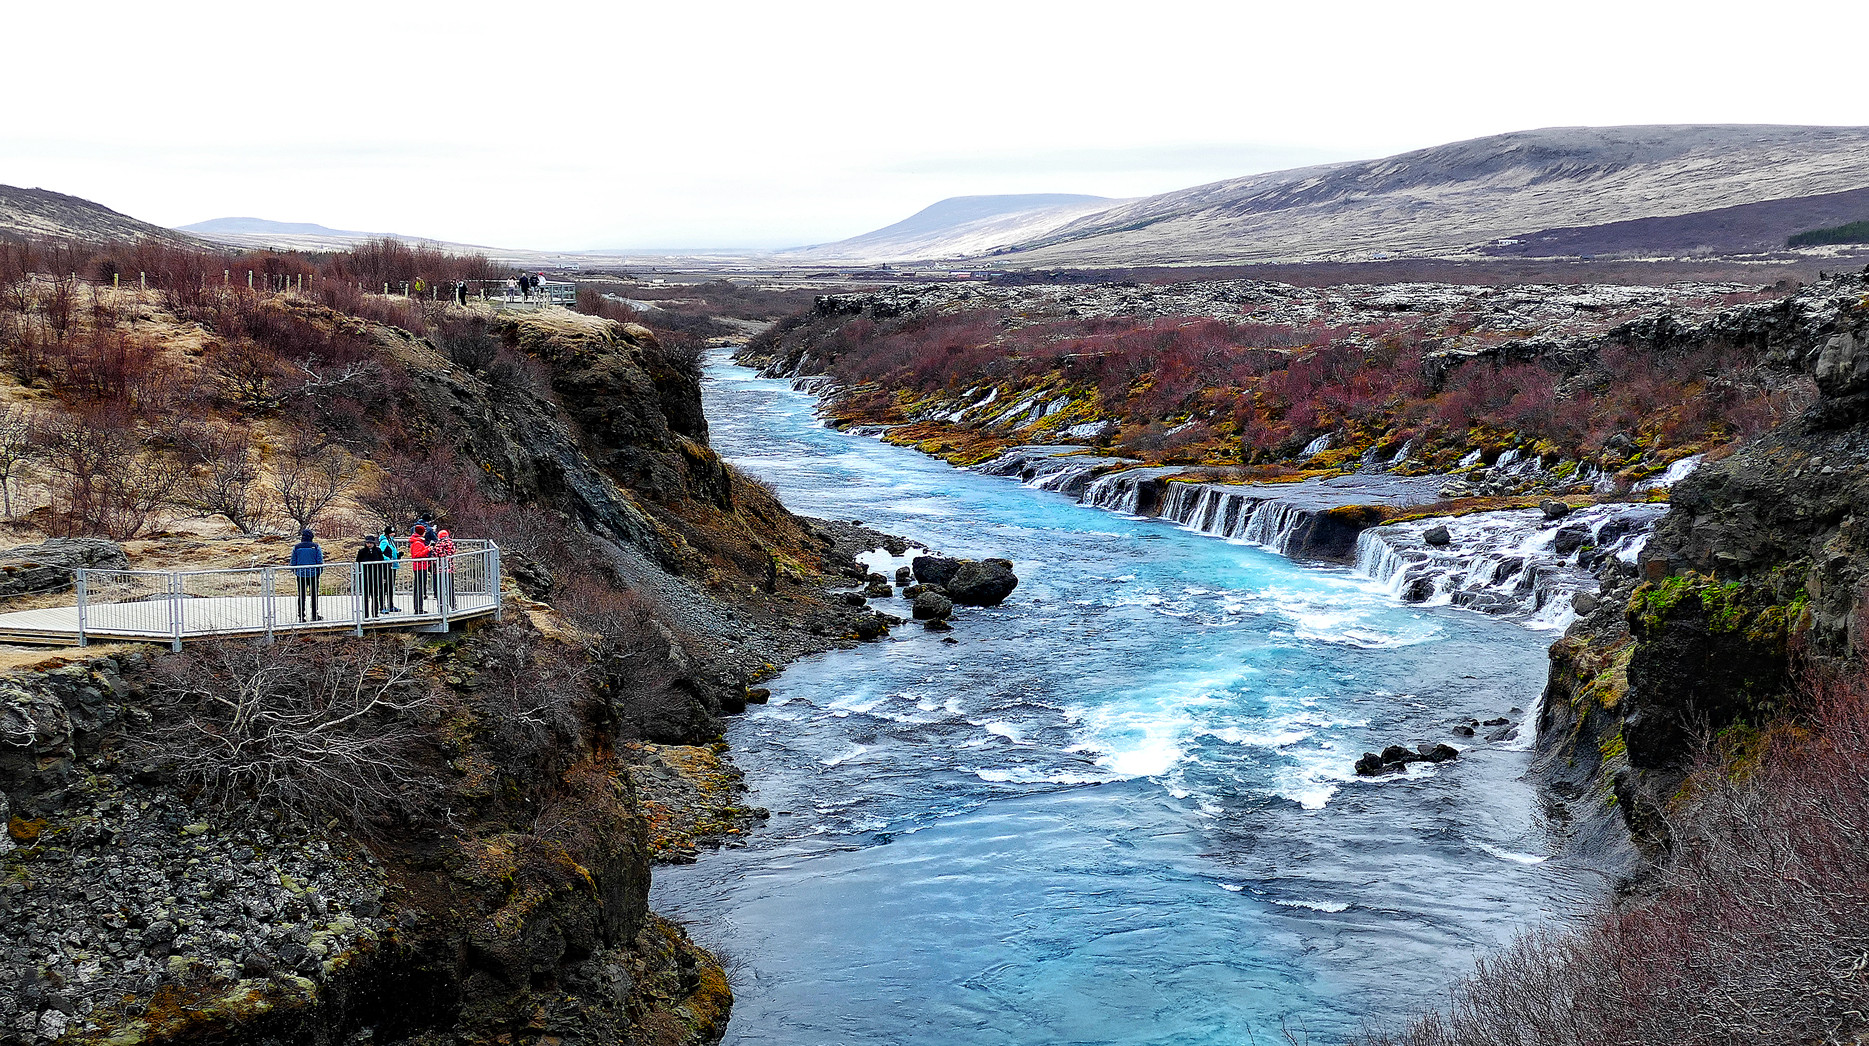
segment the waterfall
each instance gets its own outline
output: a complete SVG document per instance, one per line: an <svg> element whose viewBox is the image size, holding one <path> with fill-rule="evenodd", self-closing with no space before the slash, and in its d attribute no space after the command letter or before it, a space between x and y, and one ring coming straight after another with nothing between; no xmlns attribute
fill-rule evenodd
<svg viewBox="0 0 1869 1046"><path fill-rule="evenodd" d="M1434 518L1372 528L1359 534L1355 551L1355 571L1408 602L1454 604L1479 611L1518 618L1531 627L1561 629L1571 621L1570 595L1595 585L1594 568L1606 555L1634 559L1666 506L1639 504L1611 504L1585 508L1558 522L1547 522L1536 509L1478 513L1461 517ZM1446 546L1429 546L1422 536L1439 525L1447 528L1451 539Z"/></svg>
<svg viewBox="0 0 1869 1046"><path fill-rule="evenodd" d="M1117 513L1135 515L1139 506L1140 486L1135 476L1120 472L1101 477L1090 483L1079 499L1082 503Z"/></svg>
<svg viewBox="0 0 1869 1046"><path fill-rule="evenodd" d="M1301 460L1310 458L1328 449L1330 442L1329 433L1319 436L1308 443L1299 455Z"/></svg>
<svg viewBox="0 0 1869 1046"><path fill-rule="evenodd" d="M1684 479L1698 467L1705 455L1697 454L1673 462L1660 476L1652 476L1636 483L1634 489L1638 491L1645 491L1672 486Z"/></svg>

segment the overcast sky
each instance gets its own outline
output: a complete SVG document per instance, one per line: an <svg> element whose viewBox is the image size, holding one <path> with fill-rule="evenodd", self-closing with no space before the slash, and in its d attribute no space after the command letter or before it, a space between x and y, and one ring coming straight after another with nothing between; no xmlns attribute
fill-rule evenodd
<svg viewBox="0 0 1869 1046"><path fill-rule="evenodd" d="M1327 160L1365 158L1499 132L1551 125L1710 122L1869 124L1861 63L1830 43L1869 37L1869 3L1605 3L1043 2L788 2L208 3L62 4L4 0L0 182L66 191L167 226L242 215L516 248L782 246L834 240L890 223L948 195L1035 192L1137 196L1239 175Z"/></svg>

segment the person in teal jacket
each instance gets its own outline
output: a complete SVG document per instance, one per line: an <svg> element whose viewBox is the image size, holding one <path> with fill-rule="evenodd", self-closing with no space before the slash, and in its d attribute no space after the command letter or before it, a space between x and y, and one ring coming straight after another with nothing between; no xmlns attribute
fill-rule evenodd
<svg viewBox="0 0 1869 1046"><path fill-rule="evenodd" d="M383 555L383 602L389 613L402 612L401 608L394 606L397 562L401 557L400 550L393 539L391 527L386 526L383 530L378 546Z"/></svg>

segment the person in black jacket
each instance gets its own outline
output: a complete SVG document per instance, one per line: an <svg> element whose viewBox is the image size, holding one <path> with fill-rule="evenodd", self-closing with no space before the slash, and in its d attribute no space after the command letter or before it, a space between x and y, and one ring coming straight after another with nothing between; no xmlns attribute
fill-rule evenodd
<svg viewBox="0 0 1869 1046"><path fill-rule="evenodd" d="M311 621L322 620L319 610L319 588L324 556L321 548L314 539L313 533L309 528L301 530L301 541L292 548L290 563L297 580L298 606L298 618L301 623L307 621L307 598L309 594Z"/></svg>
<svg viewBox="0 0 1869 1046"><path fill-rule="evenodd" d="M384 555L379 546L377 534L370 533L365 536L356 554L356 583L361 598L363 615L369 619L378 616L386 609L387 601Z"/></svg>

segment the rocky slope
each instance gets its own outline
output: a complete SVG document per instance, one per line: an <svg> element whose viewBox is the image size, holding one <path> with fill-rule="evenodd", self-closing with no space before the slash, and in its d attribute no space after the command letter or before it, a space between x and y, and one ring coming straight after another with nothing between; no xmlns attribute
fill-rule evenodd
<svg viewBox="0 0 1869 1046"><path fill-rule="evenodd" d="M1752 341L1794 360L1814 378L1821 397L1810 409L1719 460L1711 460L1675 487L1672 506L1635 563L1605 562L1598 598L1552 649L1552 670L1540 725L1539 750L1574 794L1612 803L1645 847L1667 845L1666 811L1683 776L1704 746L1733 759L1757 732L1798 713L1792 699L1797 674L1860 661L1863 580L1869 568L1869 539L1860 522L1869 497L1869 279L1852 274L1834 277L1781 303L1739 309L1683 336Z"/></svg>
<svg viewBox="0 0 1869 1046"><path fill-rule="evenodd" d="M182 233L133 218L91 201L43 189L0 185L0 233L23 237L47 237L91 243L150 240L184 246L198 246L200 241Z"/></svg>

